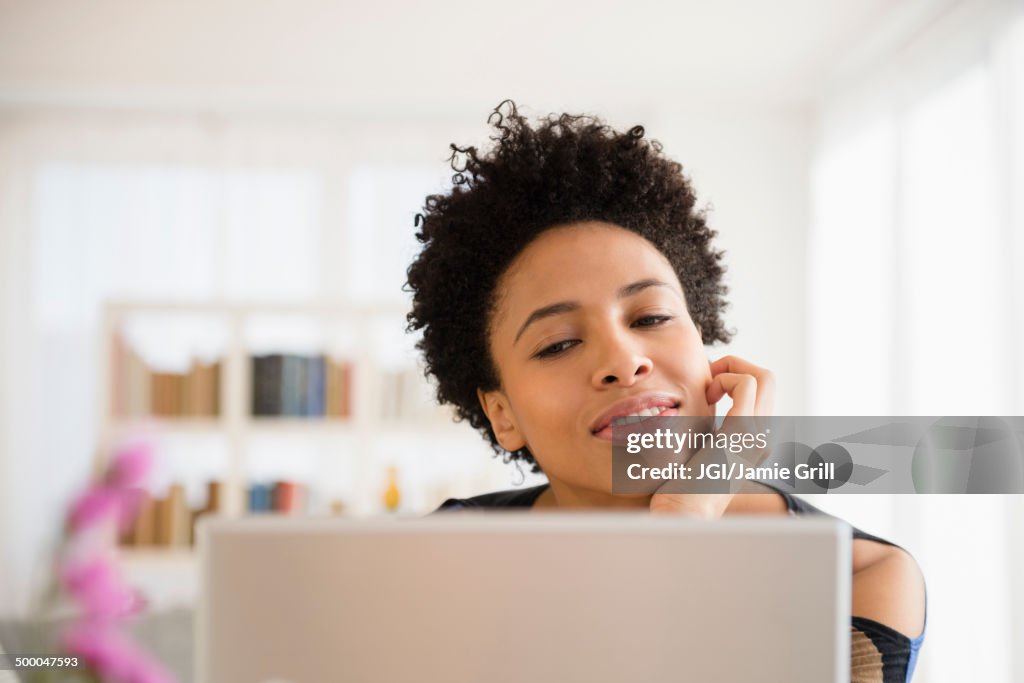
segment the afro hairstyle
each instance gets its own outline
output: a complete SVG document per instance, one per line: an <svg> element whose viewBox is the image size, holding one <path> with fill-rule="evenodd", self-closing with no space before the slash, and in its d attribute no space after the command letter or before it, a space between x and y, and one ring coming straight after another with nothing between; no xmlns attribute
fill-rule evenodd
<svg viewBox="0 0 1024 683"><path fill-rule="evenodd" d="M522 250L547 229L589 220L615 224L645 238L666 257L680 280L691 316L705 344L730 341L734 331L725 330L722 319L725 302L723 252L713 249L714 231L708 228L704 211L695 208L696 195L680 164L663 156L661 143L646 138L642 125L621 133L590 115L550 115L531 126L510 99L496 106L488 118L493 146L483 154L474 147L451 146L452 187L448 193L429 195L415 221L422 249L408 269L406 289L413 294L406 331L422 333L416 348L424 354L425 374L435 380L437 401L453 406L457 421L465 420L484 435L499 456L540 469L527 447L508 453L500 446L476 393L498 389L502 380L489 351L489 331L496 304L495 295L499 280Z"/></svg>

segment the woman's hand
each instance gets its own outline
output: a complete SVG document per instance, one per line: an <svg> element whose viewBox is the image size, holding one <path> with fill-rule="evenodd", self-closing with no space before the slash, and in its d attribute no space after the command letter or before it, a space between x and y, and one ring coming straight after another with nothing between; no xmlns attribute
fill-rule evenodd
<svg viewBox="0 0 1024 683"><path fill-rule="evenodd" d="M717 360L710 364L712 380L705 392L709 405L715 405L727 393L734 402L723 422L721 431L728 433L757 433L756 420L749 418L770 416L774 409L775 384L774 375L769 371L738 357L730 355ZM682 515L706 519L720 518L739 489L738 482L728 482L732 484L730 493L656 493L651 497L650 507L651 513ZM698 465L702 455L708 455L706 449L695 454L689 464L694 467Z"/></svg>

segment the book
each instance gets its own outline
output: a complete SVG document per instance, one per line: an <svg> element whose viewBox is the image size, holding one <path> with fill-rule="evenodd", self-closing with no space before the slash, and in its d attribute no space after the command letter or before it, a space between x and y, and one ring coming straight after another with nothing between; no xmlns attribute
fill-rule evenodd
<svg viewBox="0 0 1024 683"><path fill-rule="evenodd" d="M142 492L138 505L138 511L132 525L131 546L151 546L157 543L157 503L149 492Z"/></svg>
<svg viewBox="0 0 1024 683"><path fill-rule="evenodd" d="M193 359L186 373L154 372L140 356L126 343L120 332L115 332L112 340L111 389L111 402L109 408L113 416L130 418L151 416L160 417L214 417L220 414L220 383L221 361L208 363Z"/></svg>
<svg viewBox="0 0 1024 683"><path fill-rule="evenodd" d="M123 411L116 414L120 416L131 417L141 417L153 414L151 376L149 369L139 355L129 348L125 347L124 351L126 355L124 366L125 398Z"/></svg>
<svg viewBox="0 0 1024 683"><path fill-rule="evenodd" d="M211 385L211 389L209 393L212 403L212 409L209 416L218 417L221 415L221 398L222 376L222 362L218 360L212 366L210 370Z"/></svg>
<svg viewBox="0 0 1024 683"><path fill-rule="evenodd" d="M334 415L345 409L342 405L348 390L344 385L344 371L339 372L338 366L323 355L272 354L264 356L255 356L251 358L252 380L251 408L253 416L322 417Z"/></svg>
<svg viewBox="0 0 1024 683"><path fill-rule="evenodd" d="M202 517L209 514L205 508L187 508L187 524L188 532L187 545L194 547L197 543L198 539L197 530L197 524Z"/></svg>
<svg viewBox="0 0 1024 683"><path fill-rule="evenodd" d="M281 406L278 414L284 416L294 415L296 408L294 400L295 388L297 384L297 374L295 366L294 356L288 355L284 355L282 362L282 366L281 383L278 390L280 394Z"/></svg>
<svg viewBox="0 0 1024 683"><path fill-rule="evenodd" d="M251 402L250 410L253 416L261 416L265 414L266 408L264 407L266 400L263 391L266 381L266 357L262 356L252 356L250 364L250 380Z"/></svg>
<svg viewBox="0 0 1024 683"><path fill-rule="evenodd" d="M271 492L271 488L268 484L260 483L254 483L250 485L248 493L248 511L251 513L257 513L268 512L272 510Z"/></svg>
<svg viewBox="0 0 1024 683"><path fill-rule="evenodd" d="M307 415L321 417L325 415L325 401L326 385L325 378L326 360L323 355L306 358L307 368L307 384L306 403Z"/></svg>
<svg viewBox="0 0 1024 683"><path fill-rule="evenodd" d="M165 515L162 521L164 527L163 532L166 539L166 545L175 546L189 545L189 536L190 516L186 501L184 485L175 482L168 488L167 504L164 509Z"/></svg>
<svg viewBox="0 0 1024 683"><path fill-rule="evenodd" d="M296 378L293 401L294 410L293 415L302 417L309 416L308 394L309 376L309 372L310 366L308 357L302 356L293 356L293 365L295 369Z"/></svg>
<svg viewBox="0 0 1024 683"><path fill-rule="evenodd" d="M222 495L223 489L223 484L219 481L212 480L207 482L207 497L205 506L203 509L204 512L212 514L219 514L223 512L223 499Z"/></svg>
<svg viewBox="0 0 1024 683"><path fill-rule="evenodd" d="M287 481L276 481L273 486L273 503L272 507L273 511L288 514L294 514L300 512L302 507L302 489L301 485L295 482Z"/></svg>
<svg viewBox="0 0 1024 683"><path fill-rule="evenodd" d="M338 415L337 411L340 400L339 385L335 362L330 358L326 358L324 365L324 416L333 417Z"/></svg>
<svg viewBox="0 0 1024 683"><path fill-rule="evenodd" d="M195 414L202 416L214 416L218 414L219 397L217 393L216 375L219 371L219 362L210 364L200 363L196 365L194 385L195 407Z"/></svg>
<svg viewBox="0 0 1024 683"><path fill-rule="evenodd" d="M281 402L282 396L281 391L284 357L280 354L253 357L253 379L252 383L253 415L258 416L273 416L280 415L282 410Z"/></svg>
<svg viewBox="0 0 1024 683"><path fill-rule="evenodd" d="M154 504L153 537L154 545L163 546L169 546L172 526L168 512L169 506L169 502L167 498L156 498Z"/></svg>
<svg viewBox="0 0 1024 683"><path fill-rule="evenodd" d="M339 417L348 418L352 415L352 398L353 366L350 362L346 361L341 365L340 372L340 379L341 381L340 392Z"/></svg>

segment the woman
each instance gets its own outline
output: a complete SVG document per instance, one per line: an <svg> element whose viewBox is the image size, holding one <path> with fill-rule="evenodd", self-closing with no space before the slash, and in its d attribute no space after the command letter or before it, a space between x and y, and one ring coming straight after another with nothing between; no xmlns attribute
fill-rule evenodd
<svg viewBox="0 0 1024 683"><path fill-rule="evenodd" d="M427 197L425 212L416 218L424 248L407 272L414 300L408 327L423 331L419 347L436 382L439 401L450 404L508 460L526 463L546 475L549 485L446 501L441 509L512 507L537 509L646 507L654 512L708 518L737 514L825 514L803 501L761 485L758 493L618 495L611 493L611 418L623 414L715 416L715 404L727 393L734 402L728 416L772 414L775 380L770 372L734 355L707 362L705 346L732 337L723 324L724 295L722 258L680 165L662 156L660 144L646 140L641 126L621 134L591 117L563 115L542 120L533 128L509 101L491 113L494 147L486 154L453 146L454 187L449 194ZM853 542L852 681L910 681L925 628L925 586L913 557L892 543L855 529Z"/></svg>

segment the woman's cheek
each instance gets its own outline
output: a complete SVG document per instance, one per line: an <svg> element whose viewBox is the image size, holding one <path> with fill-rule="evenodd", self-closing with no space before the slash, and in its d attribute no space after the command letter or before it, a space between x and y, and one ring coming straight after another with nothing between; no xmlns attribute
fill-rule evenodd
<svg viewBox="0 0 1024 683"><path fill-rule="evenodd" d="M551 410L564 400L564 396L566 392L566 384L549 373L538 374L528 381L524 389L528 403L531 408L531 413L542 415L549 414Z"/></svg>

